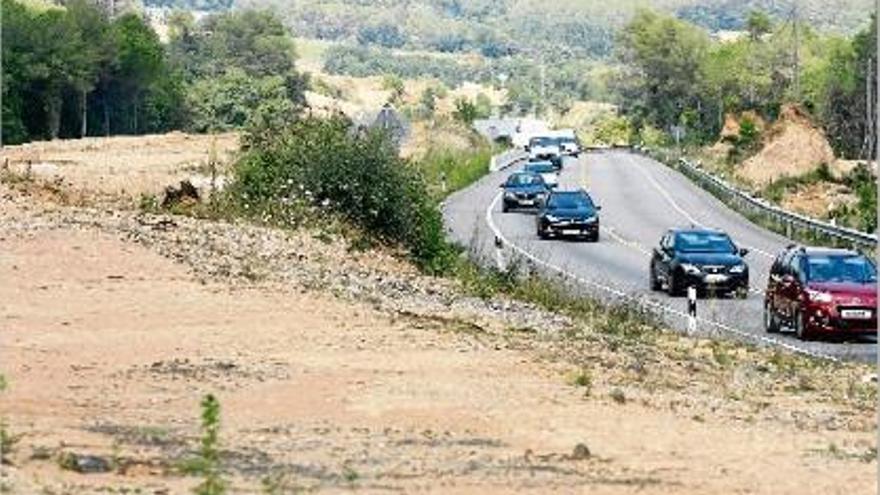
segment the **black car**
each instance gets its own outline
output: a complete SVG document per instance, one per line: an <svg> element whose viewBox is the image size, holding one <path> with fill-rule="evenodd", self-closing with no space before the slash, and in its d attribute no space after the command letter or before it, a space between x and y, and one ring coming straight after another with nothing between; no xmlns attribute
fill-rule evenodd
<svg viewBox="0 0 880 495"><path fill-rule="evenodd" d="M506 213L510 210L516 208L537 208L542 204L548 192L548 188L544 180L540 174L525 172L519 172L511 175L501 186L504 190L502 200L502 211Z"/></svg>
<svg viewBox="0 0 880 495"><path fill-rule="evenodd" d="M587 239L593 242L598 242L600 235L600 225L598 211L602 208L594 203L587 191L579 190L577 191L555 191L550 194L539 212L537 219L537 235L542 239L546 239L552 236L574 236Z"/></svg>
<svg viewBox="0 0 880 495"><path fill-rule="evenodd" d="M740 298L747 298L749 285L749 266L742 260L748 251L737 247L726 233L716 230L691 228L669 230L654 249L650 265L650 289L661 290L664 286L671 296L680 295L686 288L693 286L703 292L710 291L715 294L734 293Z"/></svg>

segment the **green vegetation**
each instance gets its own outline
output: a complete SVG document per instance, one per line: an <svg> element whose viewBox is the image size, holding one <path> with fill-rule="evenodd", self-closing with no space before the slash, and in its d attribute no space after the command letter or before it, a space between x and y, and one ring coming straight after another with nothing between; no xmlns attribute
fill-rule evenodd
<svg viewBox="0 0 880 495"><path fill-rule="evenodd" d="M200 442L199 456L188 463L186 471L190 474L202 474L205 478L193 491L198 495L221 495L226 493L226 483L222 480L219 451L220 405L218 401L212 394L207 394L201 402L201 418L202 436Z"/></svg>
<svg viewBox="0 0 880 495"><path fill-rule="evenodd" d="M568 0L553 2L540 2L532 0L387 0L380 2L333 0L304 0L293 2L282 0L250 0L246 5L273 8L289 20L295 32L304 37L337 41L356 40L378 46L450 53L466 52L496 57L517 53L541 53L553 56L563 55L572 58L592 58L606 56L613 50L614 30L628 21L636 10L649 6L667 14L673 14L709 30L746 30L752 23L752 13L755 8L765 9L773 22L780 23L790 17L792 4L785 1L723 0L621 0L606 2L595 0ZM871 0L843 0L832 3L822 0L799 0L797 4L802 16L823 30L838 32L850 32L860 27ZM215 0L146 0L146 5L174 5L184 7L223 3Z"/></svg>
<svg viewBox="0 0 880 495"><path fill-rule="evenodd" d="M87 0L73 0L64 7L36 11L14 0L2 0L2 37L3 78L2 131L4 144L18 143L34 139L48 139L89 135L130 134L157 132L180 127L184 119L179 74L172 70L157 36L141 18L131 13L110 21Z"/></svg>
<svg viewBox="0 0 880 495"><path fill-rule="evenodd" d="M578 294L571 287L554 280L549 280L528 269L514 258L503 271L495 268L487 268L467 260L460 260L451 273L465 291L477 297L485 299L501 295L532 304L551 312L566 315L583 326L578 334L570 337L591 340L599 339L612 350L625 350L629 352L637 352L645 346L651 346L662 332L662 325L657 315L639 306L620 304L609 305Z"/></svg>
<svg viewBox="0 0 880 495"><path fill-rule="evenodd" d="M876 58L876 44L872 42L876 28L876 22L850 40L834 36L823 36L804 26L795 34L790 24L773 25L768 17L760 12L751 12L749 19L749 35L732 42L712 42L707 33L686 22L649 11L642 11L621 32L618 41L620 68L618 101L624 113L638 130L647 125L672 133L673 125L680 128L686 142L698 144L717 141L724 114L753 111L768 121L775 120L783 104L794 103L812 112L825 128L837 153L850 159L868 156L865 113L868 59ZM758 137L754 122L745 121L742 129L735 158L740 158L755 145ZM796 37L799 42L799 64L795 67L793 55Z"/></svg>
<svg viewBox="0 0 880 495"><path fill-rule="evenodd" d="M573 102L579 100L609 98L608 94L600 77L603 64L582 59L571 59L562 64L553 62L554 58L549 58L543 70L530 56L522 55L497 59L483 56L465 57L449 57L438 54L416 53L399 53L383 47L365 47L340 44L328 49L325 54L324 70L331 74L339 74L357 77L382 76L397 79L435 79L450 87L456 87L467 81L476 82L495 87L502 86L499 77L504 76L508 78L504 84L509 93L507 104L501 110L506 114L526 114L551 108L561 111L567 110ZM544 98L541 92L542 82L544 87Z"/></svg>
<svg viewBox="0 0 880 495"><path fill-rule="evenodd" d="M234 0L145 0L144 4L151 7L164 7L180 9L207 11L218 11L230 9L234 5Z"/></svg>
<svg viewBox="0 0 880 495"><path fill-rule="evenodd" d="M288 30L274 14L262 11L243 10L207 16L198 24L189 13L176 13L169 21L170 42L168 48L170 62L178 68L189 87L187 98L190 115L189 127L200 132L231 129L251 125L281 125L297 116L305 103L304 93L309 81L295 70L296 57L293 40Z"/></svg>
<svg viewBox="0 0 880 495"><path fill-rule="evenodd" d="M868 232L874 232L877 228L877 199L876 180L874 176L865 164L860 164L855 169L844 177L842 181L847 187L855 193L858 198L858 202L854 208L840 208L833 213L834 218L844 221L843 223Z"/></svg>
<svg viewBox="0 0 880 495"><path fill-rule="evenodd" d="M665 130L676 124L692 130L716 131L711 122L718 122L717 107L705 102L705 89L701 87L699 77L701 69L707 59L709 43L708 35L693 25L649 11L642 11L619 35L620 59L624 63L620 79L620 104L625 114L632 119L637 128L647 124Z"/></svg>
<svg viewBox="0 0 880 495"><path fill-rule="evenodd" d="M271 132L252 134L249 139L252 147L235 167L235 182L229 190L237 210L249 217L289 226L297 226L311 219L337 215L382 242L405 247L414 261L429 273L444 272L450 265L453 252L446 243L440 214L436 201L431 198L424 178L419 169L399 157L388 136L379 130L353 133L350 121L342 117L323 119L309 117L283 127L272 128Z"/></svg>
<svg viewBox="0 0 880 495"><path fill-rule="evenodd" d="M164 46L150 26L137 14L126 14L111 20L89 0L65 1L65 7L36 10L14 0L3 0L2 32L3 44L2 133L4 145L39 139L69 138L98 135L139 134L188 129L202 132L235 128L255 124L268 125L297 117L302 107L307 80L294 70L295 54L292 38L281 22L270 13L245 10L208 16L197 24L188 13L175 13L169 22L170 45Z"/></svg>
<svg viewBox="0 0 880 495"><path fill-rule="evenodd" d="M783 198L785 192L792 191L800 187L821 182L830 182L834 181L827 164L822 164L815 170L807 174L796 177L783 177L769 184L764 190L764 196L772 201L779 203Z"/></svg>
<svg viewBox="0 0 880 495"><path fill-rule="evenodd" d="M478 180L489 172L489 164L495 151L491 146L484 143L475 145L474 150L463 151L457 150L432 148L417 164L427 183L432 196L439 201L454 192L463 189Z"/></svg>

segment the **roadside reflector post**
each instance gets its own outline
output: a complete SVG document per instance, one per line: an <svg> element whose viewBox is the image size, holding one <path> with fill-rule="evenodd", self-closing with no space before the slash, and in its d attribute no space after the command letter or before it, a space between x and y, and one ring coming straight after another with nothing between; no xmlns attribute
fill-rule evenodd
<svg viewBox="0 0 880 495"><path fill-rule="evenodd" d="M689 286L687 291L688 305L688 332L692 334L697 332L697 290L695 286Z"/></svg>

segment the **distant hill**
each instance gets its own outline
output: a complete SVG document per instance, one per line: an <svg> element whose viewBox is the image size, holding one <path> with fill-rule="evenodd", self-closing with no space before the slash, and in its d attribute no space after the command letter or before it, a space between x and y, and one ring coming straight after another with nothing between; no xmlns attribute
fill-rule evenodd
<svg viewBox="0 0 880 495"><path fill-rule="evenodd" d="M850 33L866 26L873 4L872 0L556 0L296 0L144 0L147 6L189 8L199 10L220 10L232 7L267 7L277 10L288 22L297 36L320 39L355 41L365 45L443 52L476 52L488 57L498 57L520 52L582 57L604 57L612 51L615 31L639 8L651 8L672 13L713 31L740 30L751 9L765 10L779 23L789 19L795 1L804 22L819 30Z"/></svg>

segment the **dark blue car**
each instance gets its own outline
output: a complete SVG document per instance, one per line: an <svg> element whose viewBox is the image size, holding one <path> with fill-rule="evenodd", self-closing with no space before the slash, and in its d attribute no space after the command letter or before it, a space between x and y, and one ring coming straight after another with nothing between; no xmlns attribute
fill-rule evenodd
<svg viewBox="0 0 880 495"><path fill-rule="evenodd" d="M577 191L555 191L549 195L537 217L537 234L542 239L546 239L552 236L571 236L585 239L594 242L599 242L600 228L598 212L602 207L595 205L587 191L579 190Z"/></svg>
<svg viewBox="0 0 880 495"><path fill-rule="evenodd" d="M502 211L506 213L512 209L519 208L537 208L542 204L548 192L547 186L541 175L535 173L519 172L511 175L505 183L500 186L504 189L502 201Z"/></svg>

